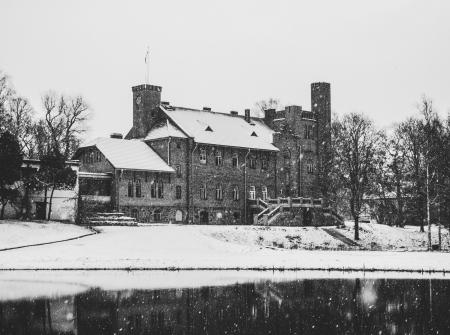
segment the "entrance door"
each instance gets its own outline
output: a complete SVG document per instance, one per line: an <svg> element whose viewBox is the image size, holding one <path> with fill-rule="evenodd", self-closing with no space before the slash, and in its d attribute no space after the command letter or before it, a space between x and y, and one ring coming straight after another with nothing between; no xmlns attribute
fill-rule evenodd
<svg viewBox="0 0 450 335"><path fill-rule="evenodd" d="M208 224L209 220L209 215L207 211L201 211L200 214L200 223L204 224Z"/></svg>
<svg viewBox="0 0 450 335"><path fill-rule="evenodd" d="M177 222L181 222L182 220L182 212L181 210L177 210L175 216L175 221Z"/></svg>
<svg viewBox="0 0 450 335"><path fill-rule="evenodd" d="M41 220L45 220L46 212L46 203L44 202L36 202L36 219Z"/></svg>
<svg viewBox="0 0 450 335"><path fill-rule="evenodd" d="M311 226L312 224L312 210L311 212L310 208L305 208L303 212L303 225L306 226Z"/></svg>

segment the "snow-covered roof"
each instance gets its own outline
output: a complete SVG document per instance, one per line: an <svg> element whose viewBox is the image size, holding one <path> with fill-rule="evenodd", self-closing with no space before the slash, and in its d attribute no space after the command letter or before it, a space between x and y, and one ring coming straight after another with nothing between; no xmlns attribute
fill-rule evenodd
<svg viewBox="0 0 450 335"><path fill-rule="evenodd" d="M164 172L174 172L174 170L155 152L145 143L140 140L131 140L111 138L97 138L83 145L80 148L95 146L102 152L115 168L119 169L140 170Z"/></svg>
<svg viewBox="0 0 450 335"><path fill-rule="evenodd" d="M273 151L280 151L272 144L274 131L267 126L262 120L253 118L249 124L243 117L222 113L178 107L172 107L168 108L161 106L160 108L180 127L183 132L194 138L195 141L199 143L254 149Z"/></svg>
<svg viewBox="0 0 450 335"><path fill-rule="evenodd" d="M151 129L148 133L144 140L150 140L155 139L172 137L181 138L186 138L187 136L175 126L168 119L165 123L157 127Z"/></svg>

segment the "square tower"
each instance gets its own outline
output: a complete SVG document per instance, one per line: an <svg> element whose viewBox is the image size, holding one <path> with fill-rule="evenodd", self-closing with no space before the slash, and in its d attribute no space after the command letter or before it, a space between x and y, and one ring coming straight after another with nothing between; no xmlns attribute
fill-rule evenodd
<svg viewBox="0 0 450 335"><path fill-rule="evenodd" d="M160 105L161 101L161 95L162 87L160 86L150 85L145 84L132 87L133 97L133 128L131 132L131 138L140 138L145 136L151 127L152 123L152 114L156 108Z"/></svg>

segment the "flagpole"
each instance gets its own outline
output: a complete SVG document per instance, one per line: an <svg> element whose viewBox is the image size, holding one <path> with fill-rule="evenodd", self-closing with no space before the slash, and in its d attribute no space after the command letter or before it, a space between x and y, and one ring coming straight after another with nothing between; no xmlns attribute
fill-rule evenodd
<svg viewBox="0 0 450 335"><path fill-rule="evenodd" d="M147 50L145 58L146 67L145 78L145 82L148 86L149 84L149 48L147 45Z"/></svg>

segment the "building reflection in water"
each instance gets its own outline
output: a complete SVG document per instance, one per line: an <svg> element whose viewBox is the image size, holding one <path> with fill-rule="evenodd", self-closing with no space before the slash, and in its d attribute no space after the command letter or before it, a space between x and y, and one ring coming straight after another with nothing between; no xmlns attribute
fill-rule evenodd
<svg viewBox="0 0 450 335"><path fill-rule="evenodd" d="M322 279L290 282L261 282L219 287L207 287L192 289L105 291L93 289L80 295L51 299L0 302L0 334L7 334L407 334L450 334L450 281L440 280L352 280Z"/></svg>

